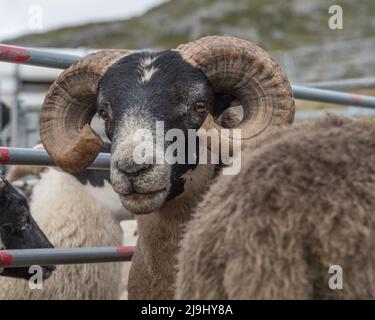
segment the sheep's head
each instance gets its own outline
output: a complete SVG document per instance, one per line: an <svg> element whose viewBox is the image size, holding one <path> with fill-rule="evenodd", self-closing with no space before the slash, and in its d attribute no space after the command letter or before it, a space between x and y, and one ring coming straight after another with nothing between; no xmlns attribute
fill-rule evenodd
<svg viewBox="0 0 375 320"><path fill-rule="evenodd" d="M52 244L49 241L31 216L27 200L13 187L7 181L0 178L0 250L7 249L47 248L53 248ZM31 275L29 273L29 268L6 268L0 275L5 275L5 276L29 279ZM55 267L48 266L43 268L43 277L48 278Z"/></svg>
<svg viewBox="0 0 375 320"><path fill-rule="evenodd" d="M206 165L207 170L198 170L197 164L171 164L165 163L141 164L134 160L134 151L141 142L138 129L150 131L155 138L157 121L163 121L164 133L171 129L180 129L187 141L188 129L211 128L223 129L217 119L229 107L232 99L239 99L244 109L244 118L238 127L242 130L242 139L249 139L261 133L270 125L278 125L293 122L294 104L290 85L280 68L266 52L250 42L232 37L207 37L171 50L159 52L143 52L130 54L125 51L106 50L86 57L65 71L51 88L44 102L40 125L42 142L59 166L70 172L77 172L88 166L95 158L101 147L102 142L89 126L90 120L97 111L105 121L107 134L112 143L111 178L114 189L121 195L124 206L134 213L147 213L159 208L167 201L183 195L188 187L199 191L205 184L186 186L186 175L208 178L214 166ZM164 142L161 146L154 141L153 156L165 151L172 142ZM225 137L229 145L234 144L231 135Z"/></svg>

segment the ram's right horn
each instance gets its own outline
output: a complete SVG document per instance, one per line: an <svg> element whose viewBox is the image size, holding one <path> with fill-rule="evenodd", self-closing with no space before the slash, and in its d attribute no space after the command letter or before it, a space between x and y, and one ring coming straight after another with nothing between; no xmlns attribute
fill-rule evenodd
<svg viewBox="0 0 375 320"><path fill-rule="evenodd" d="M60 168L66 171L74 173L80 172L91 164L99 153L102 146L102 141L98 135L91 129L90 124L91 120L96 112L96 105L98 86L99 81L111 65L128 54L127 50L104 50L89 55L83 58L63 72L51 87L44 101L42 111L40 115L40 134L42 142L46 150Z"/></svg>

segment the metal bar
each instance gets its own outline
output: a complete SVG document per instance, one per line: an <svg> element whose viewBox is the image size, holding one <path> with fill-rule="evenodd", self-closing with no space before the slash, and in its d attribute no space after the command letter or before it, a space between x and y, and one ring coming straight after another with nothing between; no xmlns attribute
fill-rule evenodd
<svg viewBox="0 0 375 320"><path fill-rule="evenodd" d="M82 57L60 53L55 53L50 51L19 47L0 44L0 61L27 64L39 66L64 69L68 67L73 63L80 59ZM340 104L366 107L371 108L375 108L375 97L355 94L345 93L327 90L305 87L297 85L293 85L292 88L296 99L308 100Z"/></svg>
<svg viewBox="0 0 375 320"><path fill-rule="evenodd" d="M375 117L375 109L369 108L346 107L342 108L328 108L312 110L305 110L297 111L295 115L295 121L310 119L314 119L324 117L326 113L331 113L335 114L339 116L354 118L363 117Z"/></svg>
<svg viewBox="0 0 375 320"><path fill-rule="evenodd" d="M55 52L48 50L44 50L14 46L4 44L0 44L0 61L13 63L17 63L52 68L65 69L80 59L82 57L78 56L64 53Z"/></svg>
<svg viewBox="0 0 375 320"><path fill-rule="evenodd" d="M132 259L135 249L134 247L88 247L84 248L71 248L37 249L6 250L0 251L0 268L19 267L27 267L33 265L51 265L74 264L94 263L119 262L129 261Z"/></svg>
<svg viewBox="0 0 375 320"><path fill-rule="evenodd" d="M56 166L55 162L50 157L46 151L40 150L31 149L23 148L18 148L0 147L0 164L7 165L25 165ZM87 169L105 169L109 170L110 164L110 153L99 153L98 157L94 161Z"/></svg>
<svg viewBox="0 0 375 320"><path fill-rule="evenodd" d="M346 93L329 90L310 88L297 85L292 85L293 92L296 99L315 101L347 105L354 106L358 106L370 108L375 108L375 97L369 96L350 93Z"/></svg>

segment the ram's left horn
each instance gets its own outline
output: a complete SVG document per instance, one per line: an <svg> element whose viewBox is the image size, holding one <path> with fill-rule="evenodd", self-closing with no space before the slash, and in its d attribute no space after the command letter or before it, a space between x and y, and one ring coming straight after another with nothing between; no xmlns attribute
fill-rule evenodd
<svg viewBox="0 0 375 320"><path fill-rule="evenodd" d="M244 118L238 127L241 131L241 141L249 140L259 135L271 126L289 124L293 122L295 110L292 90L289 82L284 72L268 53L250 41L228 36L209 36L177 47L183 58L193 66L201 70L210 81L216 93L230 94L240 101L244 110ZM204 129L216 128L221 131L221 126L215 122L214 118L209 114L203 124ZM228 140L231 151L234 142L231 132L228 136L220 135Z"/></svg>

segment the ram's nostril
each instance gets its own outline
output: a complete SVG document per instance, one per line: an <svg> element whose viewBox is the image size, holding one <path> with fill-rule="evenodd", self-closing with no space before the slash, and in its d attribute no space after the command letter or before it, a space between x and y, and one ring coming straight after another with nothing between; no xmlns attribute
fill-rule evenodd
<svg viewBox="0 0 375 320"><path fill-rule="evenodd" d="M125 174L130 178L136 177L147 171L148 171L151 166L152 165L147 165L145 166L140 168L136 168L139 170L135 172L129 172Z"/></svg>
<svg viewBox="0 0 375 320"><path fill-rule="evenodd" d="M148 170L152 167L152 164L142 164L130 163L118 162L117 165L118 170L124 174L128 177L135 177L143 173Z"/></svg>

